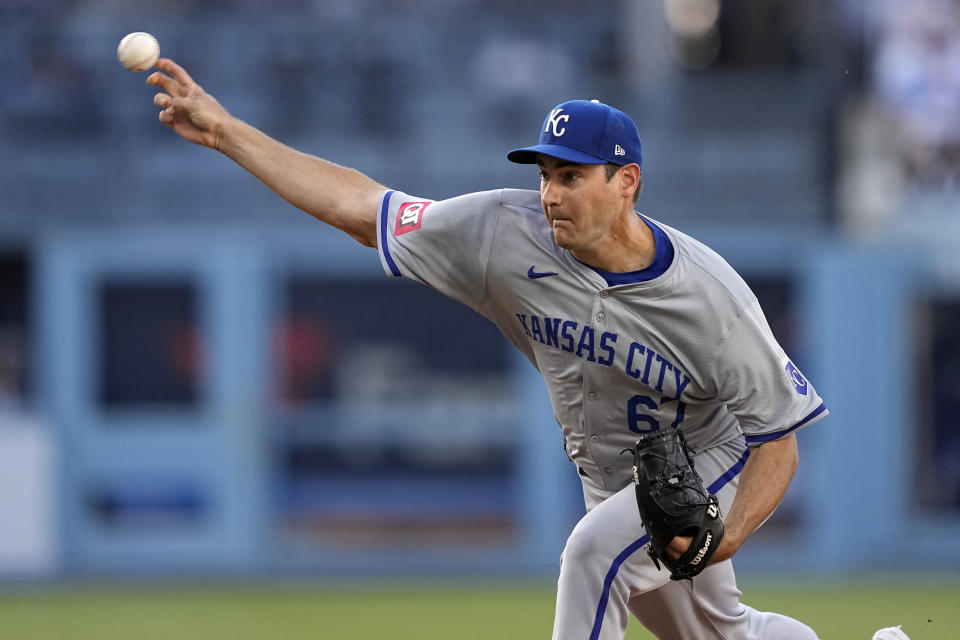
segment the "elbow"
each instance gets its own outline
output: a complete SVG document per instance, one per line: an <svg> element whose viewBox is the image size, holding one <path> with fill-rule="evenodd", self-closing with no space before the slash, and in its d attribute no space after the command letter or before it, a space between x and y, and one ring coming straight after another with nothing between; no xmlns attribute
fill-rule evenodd
<svg viewBox="0 0 960 640"><path fill-rule="evenodd" d="M770 469L777 468L783 471L787 477L792 478L799 466L799 453L795 434L791 434L782 438L764 443L758 446L756 451L751 454L751 459L757 454L767 460Z"/></svg>
<svg viewBox="0 0 960 640"><path fill-rule="evenodd" d="M799 467L799 453L795 434L791 434L783 439L783 465L788 469L791 479Z"/></svg>
<svg viewBox="0 0 960 640"><path fill-rule="evenodd" d="M792 458L795 466L799 464L799 452L796 437L794 433L789 436L791 442Z"/></svg>
<svg viewBox="0 0 960 640"><path fill-rule="evenodd" d="M336 225L363 246L370 248L377 248L379 244L377 218L376 212L378 203L374 203L373 206L367 206L341 216L341 223Z"/></svg>
<svg viewBox="0 0 960 640"><path fill-rule="evenodd" d="M377 241L375 237L370 237L363 234L350 234L357 242L366 247L376 249L378 246Z"/></svg>
<svg viewBox="0 0 960 640"><path fill-rule="evenodd" d="M789 475L792 480L797 471L799 466L799 456L798 451L794 450L793 454L788 460L788 465Z"/></svg>
<svg viewBox="0 0 960 640"><path fill-rule="evenodd" d="M340 226L341 230L348 234L352 238L360 244L369 248L378 248L378 237L375 224L356 224L358 225Z"/></svg>
<svg viewBox="0 0 960 640"><path fill-rule="evenodd" d="M340 230L365 247L378 248L378 239L376 217L354 212L336 212L323 215L311 214L316 218Z"/></svg>

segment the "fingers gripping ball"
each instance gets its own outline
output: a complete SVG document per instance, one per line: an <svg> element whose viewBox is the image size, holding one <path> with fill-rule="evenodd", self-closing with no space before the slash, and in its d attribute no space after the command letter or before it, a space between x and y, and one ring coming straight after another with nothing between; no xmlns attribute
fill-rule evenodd
<svg viewBox="0 0 960 640"><path fill-rule="evenodd" d="M634 475L639 512L650 541L647 550L659 569L661 561L671 572L671 578L675 580L692 578L705 568L724 535L724 530L717 498L707 492L698 474L694 471L693 462L682 433L678 429L669 428L644 436L638 440L633 450L635 464ZM672 557L667 551L667 547L675 536L690 536L693 540L687 552L679 558Z"/></svg>
<svg viewBox="0 0 960 640"><path fill-rule="evenodd" d="M157 39L151 34L144 32L133 32L123 37L118 46L117 53L118 59L126 69L137 72L146 70L152 67L158 61L160 50Z"/></svg>

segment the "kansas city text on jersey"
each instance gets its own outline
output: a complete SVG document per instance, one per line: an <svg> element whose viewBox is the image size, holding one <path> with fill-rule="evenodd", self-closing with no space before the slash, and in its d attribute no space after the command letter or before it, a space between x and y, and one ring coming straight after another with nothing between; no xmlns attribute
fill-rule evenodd
<svg viewBox="0 0 960 640"><path fill-rule="evenodd" d="M674 364L648 346L635 341L619 341L619 334L607 331L599 331L590 325L567 319L546 317L517 313L516 317L529 338L542 344L574 355L587 361L606 366L613 366L617 359L618 350L622 350L627 354L620 361L627 375L669 397L678 399L690 382L690 378Z"/></svg>

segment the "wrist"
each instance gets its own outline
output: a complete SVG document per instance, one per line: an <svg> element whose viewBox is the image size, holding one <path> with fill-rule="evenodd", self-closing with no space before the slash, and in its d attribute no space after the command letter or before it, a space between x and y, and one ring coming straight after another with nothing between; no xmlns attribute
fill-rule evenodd
<svg viewBox="0 0 960 640"><path fill-rule="evenodd" d="M227 114L211 132L213 136L214 148L230 158L248 170L266 155L269 155L270 138L260 131L239 118Z"/></svg>
<svg viewBox="0 0 960 640"><path fill-rule="evenodd" d="M734 518L728 518L724 522L724 542L733 545L737 548L741 545L749 534L743 527L741 522Z"/></svg>
<svg viewBox="0 0 960 640"><path fill-rule="evenodd" d="M245 123L229 114L222 119L220 123L214 126L212 132L212 145L214 149L228 156L233 157L240 151L240 141L242 137L242 129Z"/></svg>

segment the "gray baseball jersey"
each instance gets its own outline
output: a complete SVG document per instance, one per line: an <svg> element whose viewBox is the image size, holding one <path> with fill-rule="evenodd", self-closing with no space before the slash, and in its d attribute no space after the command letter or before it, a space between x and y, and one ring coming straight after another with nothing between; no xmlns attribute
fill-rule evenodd
<svg viewBox="0 0 960 640"><path fill-rule="evenodd" d="M817 636L805 625L785 616L753 610L741 604L730 560L711 565L695 578L697 589L680 589L640 551L647 542L632 487L632 456L621 455L641 435L657 429L680 428L695 452L697 471L726 514L735 497L738 475L750 453L747 446L779 438L826 416L826 408L815 390L775 341L754 295L734 270L713 251L681 232L645 217L661 247L672 249L673 258L656 273L634 278L623 274L601 274L556 245L536 191L498 190L433 202L394 191L384 193L378 214L378 248L386 274L417 280L465 304L491 320L543 375L569 456L579 469L588 511L568 538L560 568L553 639L617 640L624 636L630 611L660 638L740 638L785 637L814 640Z"/></svg>
<svg viewBox="0 0 960 640"><path fill-rule="evenodd" d="M498 190L432 202L393 191L384 195L379 214L379 249L386 273L415 279L467 305L491 320L544 376L569 456L585 475L612 493L631 482L631 462L620 453L646 432L667 427L681 428L695 453L744 437L749 445L777 438L827 415L819 395L775 341L754 295L734 270L712 250L683 233L647 218L666 234L674 248L674 261L661 276L649 281L612 286L597 271L581 263L555 244L536 191Z"/></svg>

